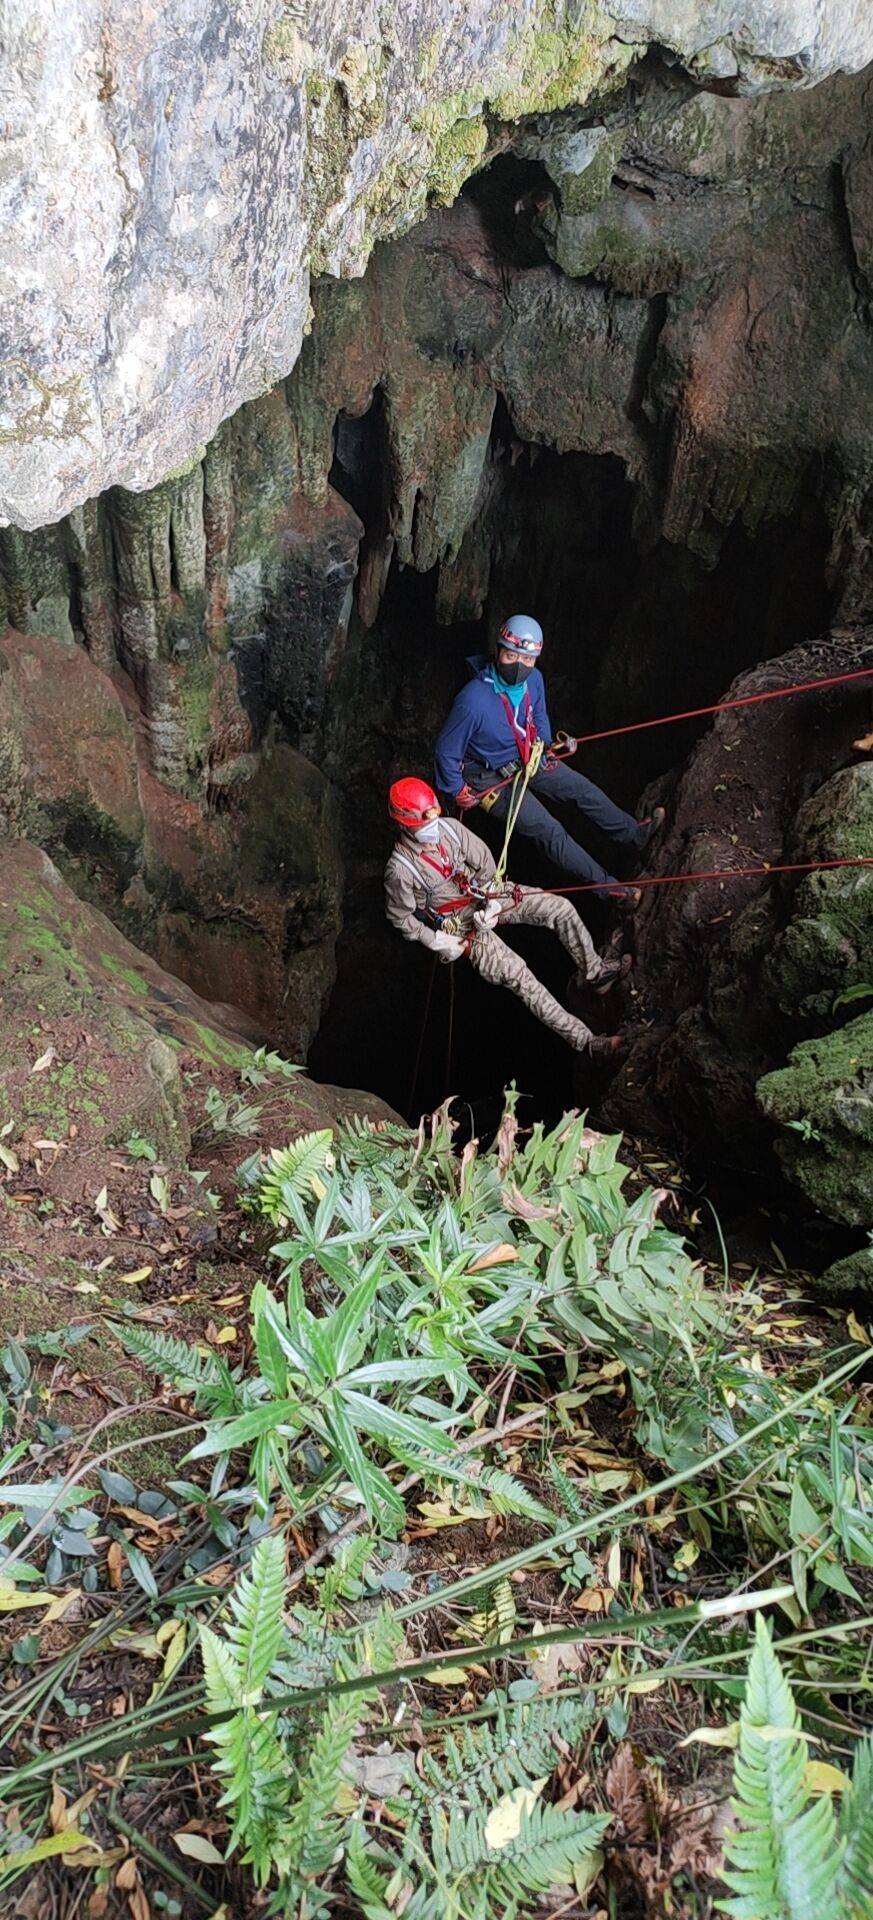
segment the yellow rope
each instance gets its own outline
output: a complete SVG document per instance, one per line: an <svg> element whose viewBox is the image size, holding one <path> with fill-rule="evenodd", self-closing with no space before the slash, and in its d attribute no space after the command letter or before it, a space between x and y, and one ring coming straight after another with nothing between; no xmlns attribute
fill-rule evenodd
<svg viewBox="0 0 873 1920"><path fill-rule="evenodd" d="M503 844L496 868L493 885L500 885L504 882L510 840L520 812L529 783L538 770L544 750L544 742L538 738L533 744L529 758L525 766L520 768L513 781L507 814Z"/></svg>

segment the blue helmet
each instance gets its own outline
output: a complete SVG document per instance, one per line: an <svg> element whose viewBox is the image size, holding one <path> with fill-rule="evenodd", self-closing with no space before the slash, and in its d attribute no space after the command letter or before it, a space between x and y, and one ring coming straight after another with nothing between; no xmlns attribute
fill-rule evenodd
<svg viewBox="0 0 873 1920"><path fill-rule="evenodd" d="M534 661L541 651L544 643L543 631L538 621L532 616L525 614L514 614L507 619L500 630L499 640L502 645L515 651L528 660Z"/></svg>

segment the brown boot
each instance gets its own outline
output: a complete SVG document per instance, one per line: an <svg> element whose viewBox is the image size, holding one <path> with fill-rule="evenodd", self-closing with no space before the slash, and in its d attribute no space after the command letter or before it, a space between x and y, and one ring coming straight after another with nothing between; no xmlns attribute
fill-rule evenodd
<svg viewBox="0 0 873 1920"><path fill-rule="evenodd" d="M613 905L619 913L626 916L634 913L640 906L642 899L642 889L638 886L629 885L623 887L620 892L616 890L610 897Z"/></svg>
<svg viewBox="0 0 873 1920"><path fill-rule="evenodd" d="M592 1035L587 1049L588 1055L592 1062L599 1065L603 1064L617 1067L628 1051L629 1042L623 1032L612 1035Z"/></svg>
<svg viewBox="0 0 873 1920"><path fill-rule="evenodd" d="M656 807L650 815L637 822L639 827L646 829L645 836L637 843L639 848L647 847L663 827L666 819L666 809L662 805Z"/></svg>
<svg viewBox="0 0 873 1920"><path fill-rule="evenodd" d="M631 971L633 962L630 954L625 953L618 959L606 962L593 983L595 993L600 997L604 997L612 990L614 986L628 977Z"/></svg>

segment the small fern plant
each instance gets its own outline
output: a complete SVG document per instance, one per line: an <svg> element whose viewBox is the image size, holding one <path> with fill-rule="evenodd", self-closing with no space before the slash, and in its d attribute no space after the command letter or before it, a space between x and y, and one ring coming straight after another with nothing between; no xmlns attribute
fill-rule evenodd
<svg viewBox="0 0 873 1920"><path fill-rule="evenodd" d="M807 1746L789 1684L780 1667L765 1619L759 1614L741 1714L734 1783L738 1830L726 1839L724 1879L733 1896L719 1904L738 1920L853 1920L870 1915L873 1890L873 1744L870 1734L857 1747L851 1784L847 1782L839 1821L829 1792L814 1793L815 1778L810 1769Z"/></svg>
<svg viewBox="0 0 873 1920"><path fill-rule="evenodd" d="M239 1580L230 1599L230 1618L223 1636L202 1625L200 1635L209 1712L222 1717L207 1736L215 1750L214 1766L223 1784L222 1804L231 1820L228 1854L238 1849L260 1887L279 1881L268 1911L290 1915L327 1912L331 1897L317 1884L328 1874L343 1838L343 1818L336 1808L351 1743L375 1695L366 1688L336 1699L325 1692L324 1705L288 1715L270 1699L311 1683L313 1651L327 1656L328 1680L344 1680L391 1666L398 1653L403 1635L386 1608L353 1637L331 1636L324 1615L297 1608L287 1624L284 1617L285 1549L280 1535L269 1535L257 1543L250 1568Z"/></svg>

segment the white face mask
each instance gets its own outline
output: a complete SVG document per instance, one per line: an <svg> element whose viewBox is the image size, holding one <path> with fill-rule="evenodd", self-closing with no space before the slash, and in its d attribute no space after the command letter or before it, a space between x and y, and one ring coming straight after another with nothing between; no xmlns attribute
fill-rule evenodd
<svg viewBox="0 0 873 1920"><path fill-rule="evenodd" d="M434 844L439 840L440 834L439 820L424 823L420 828L414 830L414 836L417 841L429 844Z"/></svg>

